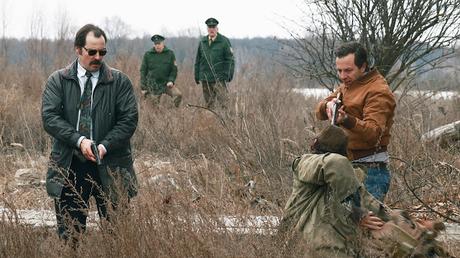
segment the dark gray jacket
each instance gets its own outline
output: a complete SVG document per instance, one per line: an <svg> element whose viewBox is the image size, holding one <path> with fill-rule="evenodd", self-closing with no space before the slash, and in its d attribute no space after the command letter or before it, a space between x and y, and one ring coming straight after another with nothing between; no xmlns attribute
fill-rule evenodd
<svg viewBox="0 0 460 258"><path fill-rule="evenodd" d="M99 167L99 172L103 186L105 192L111 196L116 192L114 182L123 182L123 189L127 190L130 197L136 196L138 184L133 167L133 161L130 140L136 129L138 120L137 104L131 82L127 76L121 72L108 66L104 62L100 69L100 74L98 82L93 94L93 109L92 113L93 123L93 140L98 144L103 144L108 151L103 160L103 165ZM48 79L42 98L42 119L45 131L53 137L53 143L46 180L47 193L54 198L60 197L64 181L68 174L68 170L71 164L73 152L77 148L76 144L81 135L76 129L81 92L77 75L77 60L62 70L55 71Z"/></svg>

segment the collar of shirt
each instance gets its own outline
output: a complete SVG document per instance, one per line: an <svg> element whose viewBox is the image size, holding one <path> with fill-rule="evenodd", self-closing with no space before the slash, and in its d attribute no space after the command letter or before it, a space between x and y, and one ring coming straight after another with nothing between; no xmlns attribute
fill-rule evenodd
<svg viewBox="0 0 460 258"><path fill-rule="evenodd" d="M208 35L208 40L212 42L214 42L217 36L217 35L213 37L209 36Z"/></svg>
<svg viewBox="0 0 460 258"><path fill-rule="evenodd" d="M87 79L86 74L86 72L87 70L81 66L79 62L78 61L77 70L77 76L79 80L79 83L81 95L83 94L85 84ZM98 71L94 72L91 72L92 76L91 78L92 82L92 90L93 92L97 84L100 73L99 69Z"/></svg>
<svg viewBox="0 0 460 258"><path fill-rule="evenodd" d="M87 70L81 66L79 62L78 61L77 70L77 74L78 78L86 77L86 75L85 75ZM99 70L95 72L91 72L92 76L91 78L95 78L98 79L100 72Z"/></svg>

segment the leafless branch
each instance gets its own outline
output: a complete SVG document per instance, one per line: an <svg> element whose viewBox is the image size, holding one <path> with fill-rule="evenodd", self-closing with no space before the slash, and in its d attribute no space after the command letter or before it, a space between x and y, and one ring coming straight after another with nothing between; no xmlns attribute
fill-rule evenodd
<svg viewBox="0 0 460 258"><path fill-rule="evenodd" d="M306 8L313 11L305 12L311 17L310 24L301 26L305 34L291 34L293 40L284 42L286 46L285 56L289 67L293 69L297 75L314 79L321 85L329 89L338 81L335 70L333 49L340 42L356 40L365 45L369 51L372 62L386 78L394 91L401 86L406 80L412 76L436 69L447 60L454 56L456 44L460 37L460 0L403 0L399 1L361 0L305 0Z"/></svg>

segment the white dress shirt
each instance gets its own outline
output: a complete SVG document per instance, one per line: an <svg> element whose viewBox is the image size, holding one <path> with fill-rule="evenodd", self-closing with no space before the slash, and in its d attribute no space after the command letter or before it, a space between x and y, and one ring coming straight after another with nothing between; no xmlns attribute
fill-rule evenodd
<svg viewBox="0 0 460 258"><path fill-rule="evenodd" d="M86 69L81 66L79 62L78 61L77 68L77 75L79 82L80 89L81 95L82 96L84 91L85 85L88 78L86 75ZM92 74L91 78L92 84L91 105L93 104L93 95L95 88L96 88L100 73L99 69L98 71L92 72L90 73ZM85 136L81 136L78 140L77 142L77 146L79 149L82 140L86 138ZM76 128L77 132L79 129L79 125L81 109L78 112L78 118ZM92 123L91 125L91 141L92 139ZM101 145L103 146L105 151L106 151L105 146Z"/></svg>

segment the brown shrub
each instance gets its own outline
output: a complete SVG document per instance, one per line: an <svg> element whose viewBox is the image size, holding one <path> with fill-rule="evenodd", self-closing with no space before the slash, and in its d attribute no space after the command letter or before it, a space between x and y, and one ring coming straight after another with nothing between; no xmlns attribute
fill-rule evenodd
<svg viewBox="0 0 460 258"><path fill-rule="evenodd" d="M133 82L139 99L140 117L138 128L132 140L138 173L142 186L139 196L132 203L132 213L115 224L112 233L92 228L83 238L76 255L83 257L256 257L278 257L286 255L270 235L238 234L222 229L218 231L219 216L225 214L243 215L259 214L280 216L285 202L291 191L291 163L294 157L306 152L311 138L326 123L316 121L313 114L316 99L304 97L290 91L292 79L280 69L277 73L246 73L244 77L238 75L230 85L231 103L227 111L218 110L216 114L202 108L187 105L203 106L201 86L195 86L191 66L181 67L177 84L184 96L183 105L178 109L173 108L169 97L164 96L160 108L155 108L140 97L139 78L139 58L127 55L114 60L113 66L126 72ZM406 181L427 204L443 201L455 207L454 195L458 190L458 175L450 173L444 163L451 164L458 158L458 153L422 144L419 136L429 128L459 119L458 101L438 101L433 105L430 100L404 99L399 102L390 148L391 167L394 177L388 200L389 205L408 208L420 203L407 188ZM49 155L50 138L42 129L40 114L41 93L47 74L36 67L27 73L23 68L11 65L0 71L0 145L0 178L11 180L16 168L14 161ZM71 257L73 251L61 243L50 229L34 228L13 223L2 223L0 230L0 257ZM161 187L151 182L156 175L171 176L180 187L162 191ZM23 202L6 192L1 203L12 202L18 207L25 208L32 202ZM25 151L12 153L8 146L14 142L23 143ZM443 106L447 115L440 115L437 106ZM256 183L254 189L244 186L251 180ZM154 165L160 161L169 162L167 166ZM44 196L43 192L39 194L21 196ZM203 223L195 222L198 216ZM52 204L48 203L44 207L51 208Z"/></svg>

